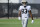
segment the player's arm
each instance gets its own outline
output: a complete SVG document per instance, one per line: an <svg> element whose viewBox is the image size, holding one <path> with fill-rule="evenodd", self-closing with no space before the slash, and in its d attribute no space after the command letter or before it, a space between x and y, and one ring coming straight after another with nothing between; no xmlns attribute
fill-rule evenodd
<svg viewBox="0 0 40 27"><path fill-rule="evenodd" d="M21 5L19 8L18 14L18 18L20 21L21 17Z"/></svg>
<svg viewBox="0 0 40 27"><path fill-rule="evenodd" d="M18 19L21 20L21 10L19 10L18 15Z"/></svg>
<svg viewBox="0 0 40 27"><path fill-rule="evenodd" d="M21 17L21 10L19 10L18 15L18 17Z"/></svg>
<svg viewBox="0 0 40 27"><path fill-rule="evenodd" d="M32 19L32 22L30 23L34 23L33 17L30 9L29 13Z"/></svg>
<svg viewBox="0 0 40 27"><path fill-rule="evenodd" d="M29 13L33 21L33 17L30 9Z"/></svg>

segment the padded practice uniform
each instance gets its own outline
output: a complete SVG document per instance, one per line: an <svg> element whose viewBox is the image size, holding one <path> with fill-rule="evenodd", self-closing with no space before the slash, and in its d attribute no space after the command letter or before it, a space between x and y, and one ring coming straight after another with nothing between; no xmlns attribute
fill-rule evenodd
<svg viewBox="0 0 40 27"><path fill-rule="evenodd" d="M30 9L31 11L31 6L21 6L20 5L19 10L21 10L21 12L22 24L23 27L27 27L27 25L29 14Z"/></svg>

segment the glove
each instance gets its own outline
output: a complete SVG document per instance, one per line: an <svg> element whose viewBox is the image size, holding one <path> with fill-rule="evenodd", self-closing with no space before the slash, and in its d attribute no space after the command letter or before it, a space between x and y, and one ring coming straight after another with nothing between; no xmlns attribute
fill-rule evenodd
<svg viewBox="0 0 40 27"><path fill-rule="evenodd" d="M31 23L32 23L33 25L34 21L33 19Z"/></svg>
<svg viewBox="0 0 40 27"><path fill-rule="evenodd" d="M18 20L21 20L21 17L18 17Z"/></svg>

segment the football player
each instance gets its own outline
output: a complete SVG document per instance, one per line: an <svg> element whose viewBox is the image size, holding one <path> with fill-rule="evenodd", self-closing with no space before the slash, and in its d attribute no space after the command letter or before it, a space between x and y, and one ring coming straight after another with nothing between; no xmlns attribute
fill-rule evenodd
<svg viewBox="0 0 40 27"><path fill-rule="evenodd" d="M23 27L27 27L27 26L29 15L29 13L32 19L32 23L31 21L32 24L34 22L33 17L31 11L31 6L27 5L27 1L26 0L22 0L22 4L19 8L19 10L18 17L20 21L20 18L22 18L22 25ZM20 16L21 16L21 17L20 17Z"/></svg>

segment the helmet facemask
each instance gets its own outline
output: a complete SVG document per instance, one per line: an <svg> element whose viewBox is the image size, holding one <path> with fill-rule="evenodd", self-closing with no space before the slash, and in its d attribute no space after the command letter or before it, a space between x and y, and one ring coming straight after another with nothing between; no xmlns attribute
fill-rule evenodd
<svg viewBox="0 0 40 27"><path fill-rule="evenodd" d="M22 5L25 6L26 6L27 2L22 2Z"/></svg>

